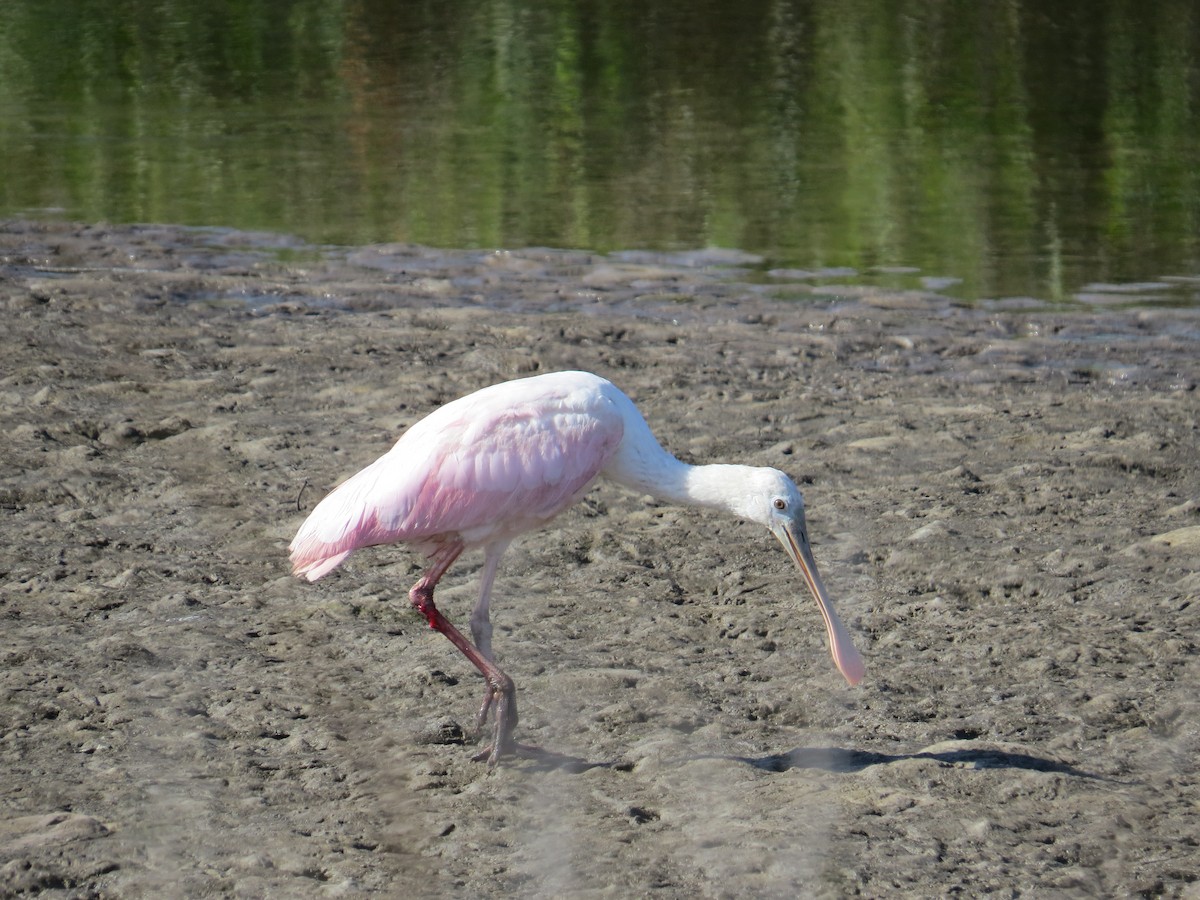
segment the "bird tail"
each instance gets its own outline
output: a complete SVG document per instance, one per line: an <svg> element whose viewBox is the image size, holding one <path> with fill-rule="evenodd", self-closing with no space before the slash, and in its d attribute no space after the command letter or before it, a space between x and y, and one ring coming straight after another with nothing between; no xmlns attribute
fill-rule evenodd
<svg viewBox="0 0 1200 900"><path fill-rule="evenodd" d="M340 565L353 551L347 550L328 556L328 545L311 541L301 544L293 543L291 550L292 573L296 576L305 578L310 582L314 582L328 574Z"/></svg>
<svg viewBox="0 0 1200 900"><path fill-rule="evenodd" d="M364 499L364 473L360 472L328 495L313 509L298 531L289 548L293 574L313 582L327 575L341 564L354 550L372 543L371 532L376 518Z"/></svg>

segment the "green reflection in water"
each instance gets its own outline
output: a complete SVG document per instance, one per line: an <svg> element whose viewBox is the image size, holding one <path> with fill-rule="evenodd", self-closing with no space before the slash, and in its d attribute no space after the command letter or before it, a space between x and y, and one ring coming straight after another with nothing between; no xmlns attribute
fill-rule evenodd
<svg viewBox="0 0 1200 900"><path fill-rule="evenodd" d="M408 241L441 246L564 246L596 249L734 247L766 255L770 265L808 268L902 266L960 279L959 296L1027 295L1060 300L1090 281L1137 281L1196 272L1200 229L1199 22L1191 2L806 2L688 3L502 2L410 4L381 0L83 0L8 0L0 24L0 216L57 214L84 220L176 222L288 231L318 242Z"/></svg>

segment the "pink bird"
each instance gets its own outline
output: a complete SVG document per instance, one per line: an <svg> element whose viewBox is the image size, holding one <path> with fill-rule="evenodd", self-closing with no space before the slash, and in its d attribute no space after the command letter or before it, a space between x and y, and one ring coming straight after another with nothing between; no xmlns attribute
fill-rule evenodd
<svg viewBox="0 0 1200 900"><path fill-rule="evenodd" d="M389 452L341 484L318 504L300 528L290 547L293 573L314 582L334 570L357 548L406 542L424 553L431 563L409 593L411 603L474 664L486 681L486 693L476 719L481 732L494 708L492 743L474 758L494 764L504 755L533 750L513 741L518 719L514 681L495 664L491 643L490 593L502 555L515 537L543 526L583 497L600 474L627 487L671 503L714 508L768 527L798 566L821 612L833 661L849 684L857 684L864 676L863 661L833 609L814 562L806 531L803 497L792 480L774 468L733 465L687 465L663 450L632 401L609 381L585 372L558 372L493 385L444 405L407 430ZM470 618L472 643L434 605L434 588L462 551L478 547L486 552L479 597Z"/></svg>

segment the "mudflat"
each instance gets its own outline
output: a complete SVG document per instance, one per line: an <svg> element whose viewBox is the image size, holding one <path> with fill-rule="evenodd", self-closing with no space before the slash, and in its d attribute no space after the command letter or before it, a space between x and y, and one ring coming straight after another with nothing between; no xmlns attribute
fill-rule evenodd
<svg viewBox="0 0 1200 900"><path fill-rule="evenodd" d="M1195 308L1047 308L1021 300L964 307L932 293L890 293L761 277L736 254L487 253L402 247L314 248L279 237L220 231L8 222L0 230L0 426L5 456L0 478L0 804L0 892L69 896L781 896L1200 896L1200 661L1200 311ZM787 556L763 529L711 513L667 506L602 482L575 508L509 550L492 602L497 659L518 685L521 739L559 755L489 768L472 760L479 676L406 602L423 560L403 547L364 550L315 586L290 576L286 546L308 510L337 482L385 452L404 429L440 404L494 381L576 367L607 376L636 401L664 446L687 461L776 465L802 484L817 563L868 667L863 684L848 688L830 662L817 610ZM439 608L465 626L482 559L463 557L440 589Z"/></svg>

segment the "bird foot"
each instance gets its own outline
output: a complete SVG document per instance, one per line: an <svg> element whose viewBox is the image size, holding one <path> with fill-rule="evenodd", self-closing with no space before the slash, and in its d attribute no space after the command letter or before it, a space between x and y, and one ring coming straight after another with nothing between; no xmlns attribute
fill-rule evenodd
<svg viewBox="0 0 1200 900"><path fill-rule="evenodd" d="M494 742L486 746L472 757L472 761L481 762L486 761L490 770L496 767L500 759L509 756L525 759L544 759L554 755L538 747L510 740L505 743Z"/></svg>
<svg viewBox="0 0 1200 900"><path fill-rule="evenodd" d="M518 720L515 691L515 687L505 675L503 682L489 684L477 716L478 733L482 735L490 711L494 706L495 712L493 723L491 743L473 758L477 761L486 760L490 768L494 768L501 757L520 754L524 750L537 749L527 747L516 742L513 737Z"/></svg>

